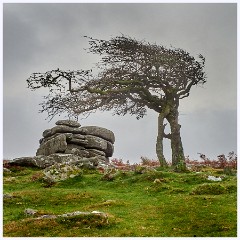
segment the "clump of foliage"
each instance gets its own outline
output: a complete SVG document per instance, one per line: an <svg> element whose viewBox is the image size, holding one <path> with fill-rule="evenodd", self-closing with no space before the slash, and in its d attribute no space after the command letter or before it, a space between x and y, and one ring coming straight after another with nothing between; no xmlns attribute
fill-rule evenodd
<svg viewBox="0 0 240 240"><path fill-rule="evenodd" d="M140 164L144 166L157 167L161 166L160 165L160 162L158 160L154 159L149 159L148 157L142 156L140 157L141 161Z"/></svg>

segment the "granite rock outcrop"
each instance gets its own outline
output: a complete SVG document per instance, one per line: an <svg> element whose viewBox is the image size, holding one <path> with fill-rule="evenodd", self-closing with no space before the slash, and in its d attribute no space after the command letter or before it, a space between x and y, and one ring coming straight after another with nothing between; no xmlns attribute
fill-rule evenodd
<svg viewBox="0 0 240 240"><path fill-rule="evenodd" d="M36 155L42 155L47 156L56 153L68 154L72 154L77 155L81 157L92 157L99 156L102 160L104 157L106 161L113 155L115 138L114 133L108 129L96 126L86 126L82 127L78 122L70 120L59 120L53 128L45 130L43 133L43 138L39 140L40 145L37 151Z"/></svg>
<svg viewBox="0 0 240 240"><path fill-rule="evenodd" d="M44 136L39 141L40 145L34 157L21 157L13 160L8 163L10 165L14 165L30 167L36 167L44 169L44 176L52 181L60 181L81 174L81 168L93 168L105 166L108 167L109 163L109 157L113 156L115 138L114 133L108 129L96 126L88 126L82 127L77 121L67 120L59 120L53 128L45 130L42 135Z"/></svg>

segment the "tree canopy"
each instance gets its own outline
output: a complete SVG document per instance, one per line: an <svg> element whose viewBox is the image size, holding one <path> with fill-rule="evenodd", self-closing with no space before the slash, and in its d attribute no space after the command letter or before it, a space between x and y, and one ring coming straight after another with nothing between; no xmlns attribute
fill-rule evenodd
<svg viewBox="0 0 240 240"><path fill-rule="evenodd" d="M45 97L45 101L41 103L42 107L41 112L47 112L50 118L62 113L67 112L69 116L75 116L89 114L97 110L108 111L112 110L114 114L123 115L128 114L135 115L137 119L141 118L146 115L147 109L151 109L159 113L158 124L158 136L156 148L158 158L162 160L162 164L166 163L164 159L162 142L163 138L167 138L171 140L173 164L177 164L184 156L180 133L180 126L178 123L178 115L179 100L188 97L192 86L206 83L206 75L204 71L205 59L200 53L197 60L186 51L179 48L167 48L163 46L149 43L144 40L140 41L123 35L106 40L102 40L86 37L89 41L90 47L87 49L89 53L96 54L101 57L100 61L96 64L97 69L97 73L93 73L93 69L87 70L52 70L45 73L33 73L27 80L29 88L33 90L44 87L49 89L49 94ZM164 118L169 122L171 129L171 133L165 135L164 130L165 124L163 124Z"/></svg>
<svg viewBox="0 0 240 240"><path fill-rule="evenodd" d="M157 112L161 112L166 99L171 98L178 102L178 100L189 96L190 89L194 85L205 83L205 75L203 71L205 60L203 56L199 55L200 62L196 60L184 50L177 48L168 48L143 41L139 41L122 35L108 40L101 40L89 38L90 49L88 49L90 53L99 54L101 59L97 66L99 71L97 75L93 75L92 70L79 70L67 71L58 69L49 71L45 73L33 73L27 81L28 87L34 90L41 87L49 88L49 95L45 96L45 100L42 104L42 111L46 111L51 118L60 113L66 112L70 115L77 115L85 113L89 113L97 109L105 111L113 109L115 114L124 115L128 113L135 116L139 119L145 115L147 108L152 109Z"/></svg>

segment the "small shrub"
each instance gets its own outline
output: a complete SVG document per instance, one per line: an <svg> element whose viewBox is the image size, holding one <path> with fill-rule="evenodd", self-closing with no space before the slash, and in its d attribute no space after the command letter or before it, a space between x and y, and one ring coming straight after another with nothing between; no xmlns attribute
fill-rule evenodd
<svg viewBox="0 0 240 240"><path fill-rule="evenodd" d="M111 164L117 169L126 171L130 171L132 170L132 166L128 160L125 164L122 159L119 159L115 158L111 160Z"/></svg>
<svg viewBox="0 0 240 240"><path fill-rule="evenodd" d="M141 156L140 158L141 160L141 165L146 166L155 167L159 167L160 165L160 164L159 160L156 160L150 159L146 157Z"/></svg>
<svg viewBox="0 0 240 240"><path fill-rule="evenodd" d="M225 187L220 184L203 184L198 186L190 193L193 195L215 195L224 194L226 191Z"/></svg>
<svg viewBox="0 0 240 240"><path fill-rule="evenodd" d="M146 167L137 165L134 170L134 173L137 174L144 174L142 173L146 172Z"/></svg>

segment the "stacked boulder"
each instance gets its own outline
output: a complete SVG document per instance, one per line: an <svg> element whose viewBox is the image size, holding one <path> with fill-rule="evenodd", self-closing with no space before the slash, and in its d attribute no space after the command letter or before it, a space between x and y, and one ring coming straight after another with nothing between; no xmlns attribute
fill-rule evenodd
<svg viewBox="0 0 240 240"><path fill-rule="evenodd" d="M73 154L82 157L86 158L97 157L103 161L108 162L108 158L113 155L115 137L112 131L101 127L95 126L88 126L82 127L78 122L70 120L60 120L56 122L56 126L43 132L43 138L39 140L40 145L37 151L36 156L41 155L48 156L52 154L58 153L67 154Z"/></svg>
<svg viewBox="0 0 240 240"><path fill-rule="evenodd" d="M32 167L38 167L43 169L44 178L46 181L51 183L60 181L78 176L82 174L82 168L107 168L110 166L109 161L109 157L113 156L115 138L113 132L105 128L94 126L89 126L81 127L78 122L70 120L60 120L56 122L56 126L43 132L43 138L39 140L40 144L35 157L23 157L14 159L7 164L14 165Z"/></svg>

